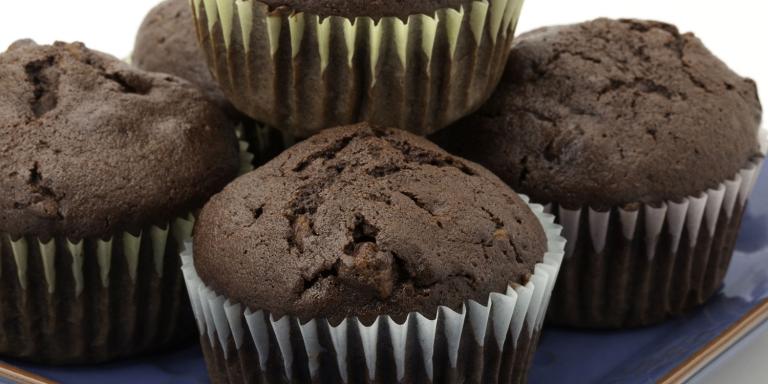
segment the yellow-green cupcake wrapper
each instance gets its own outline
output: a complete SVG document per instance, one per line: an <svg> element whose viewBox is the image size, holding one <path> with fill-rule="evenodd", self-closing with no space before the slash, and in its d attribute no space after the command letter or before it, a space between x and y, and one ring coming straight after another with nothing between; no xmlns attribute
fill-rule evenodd
<svg viewBox="0 0 768 384"><path fill-rule="evenodd" d="M236 132L239 142L240 150L241 168L239 174L242 175L251 171L256 167L260 166L268 162L295 143L295 138L279 131L273 128L249 119L245 119L236 126Z"/></svg>
<svg viewBox="0 0 768 384"><path fill-rule="evenodd" d="M19 237L0 232L0 354L37 362L59 364L94 363L168 347L190 339L194 333L194 324L181 273L181 262L178 256L182 244L191 239L195 218L191 212L165 222L150 225L138 231L122 231L103 238L70 239L62 236L44 239L34 236ZM240 174L252 171L255 157L249 150L249 144L240 139ZM250 129L242 124L235 128L239 139Z"/></svg>
<svg viewBox="0 0 768 384"><path fill-rule="evenodd" d="M148 226L137 233L119 232L105 238L70 239L65 237L42 239L35 236L16 237L0 232L0 354L37 362L61 364L99 362L171 346L191 337L194 332L194 325L187 308L188 302L179 268L178 250L182 243L191 238L194 217L190 213L166 223Z"/></svg>
<svg viewBox="0 0 768 384"><path fill-rule="evenodd" d="M257 120L279 128L295 136L305 137L323 128L366 120L377 124L403 128L422 134L431 133L470 113L487 99L499 80L508 56L523 0L469 0L457 8L440 9L430 15L416 14L403 19L392 17L381 18L326 16L300 12L270 11L267 5L257 0L190 0L197 23L198 36L213 72L227 95L238 108Z"/></svg>
<svg viewBox="0 0 768 384"><path fill-rule="evenodd" d="M15 275L21 288L25 290L29 284L40 285L41 281L30 282L28 273L29 257L39 257L43 270L44 281L49 294L55 294L57 285L57 252L61 257L61 250L65 249L72 261L71 273L74 281L74 296L79 298L84 288L83 266L86 253L93 254L98 263L100 280L104 289L109 287L110 275L116 244L120 244L131 281L136 281L137 270L142 247L150 247L155 272L159 277L163 277L166 245L170 238L180 244L191 237L194 217L190 214L182 218L178 218L165 225L153 225L141 231L136 235L129 232L123 232L104 239L72 240L65 237L59 237L45 240L35 237L23 237L15 238L9 234L3 234L9 245L15 266ZM0 267L0 278L10 278L3 275L2 267ZM141 241L145 237L150 238L148 243ZM90 247L85 246L90 243Z"/></svg>

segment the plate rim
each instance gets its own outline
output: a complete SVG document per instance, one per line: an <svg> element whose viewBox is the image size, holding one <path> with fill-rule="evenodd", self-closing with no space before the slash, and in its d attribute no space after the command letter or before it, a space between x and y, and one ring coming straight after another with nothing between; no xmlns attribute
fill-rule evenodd
<svg viewBox="0 0 768 384"><path fill-rule="evenodd" d="M742 340L748 334L759 326L768 321L768 298L764 298L748 312L713 339L671 370L657 382L661 384L674 384L686 382L729 349ZM57 382L39 375L1 361L0 362L0 380L5 379L22 384L56 384Z"/></svg>
<svg viewBox="0 0 768 384"><path fill-rule="evenodd" d="M34 373L22 369L16 366L7 363L3 361L0 361L0 381L5 380L12 380L13 383L24 384L57 384L57 382Z"/></svg>
<svg viewBox="0 0 768 384"><path fill-rule="evenodd" d="M768 321L768 298L765 298L760 301L744 315L713 339L671 370L658 381L661 384L674 384L686 382L724 353L730 348L742 340L748 334L762 324Z"/></svg>

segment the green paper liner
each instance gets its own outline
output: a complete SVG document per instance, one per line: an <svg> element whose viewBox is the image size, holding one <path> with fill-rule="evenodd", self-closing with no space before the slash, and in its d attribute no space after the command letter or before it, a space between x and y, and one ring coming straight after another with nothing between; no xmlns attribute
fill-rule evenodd
<svg viewBox="0 0 768 384"><path fill-rule="evenodd" d="M182 263L178 256L184 242L191 239L195 218L192 212L166 222L148 226L137 233L119 232L106 238L70 239L63 237L41 239L35 236L16 237L0 232L0 355L38 363L55 364L92 364L169 348L192 341L196 332L195 324L181 270ZM253 148L265 151L251 152L245 138L252 131L276 132L265 127L240 124L235 129L239 142L241 174L251 171L269 146Z"/></svg>
<svg viewBox="0 0 768 384"><path fill-rule="evenodd" d="M195 332L194 318L190 310L178 255L180 244L190 238L194 219L191 214L164 224L145 228L137 235L126 232L116 234L106 239L85 239L77 241L59 237L44 241L32 236L15 238L7 234L0 234L0 354L18 359L49 364L67 364L96 363L176 346L191 340Z"/></svg>
<svg viewBox="0 0 768 384"><path fill-rule="evenodd" d="M236 132L240 141L241 157L241 166L240 175L244 174L268 162L273 159L296 142L296 139L275 129L259 123L245 117L236 128Z"/></svg>
<svg viewBox="0 0 768 384"><path fill-rule="evenodd" d="M523 0L469 0L456 9L440 9L431 15L416 14L403 19L395 17L372 18L363 16L352 18L318 15L303 12L269 11L268 6L256 0L190 0L196 21L198 36L212 72L227 96L239 110L258 120L296 137L307 137L324 128L364 121L383 126L397 127L424 135L434 132L467 115L484 103L498 84L509 54Z"/></svg>

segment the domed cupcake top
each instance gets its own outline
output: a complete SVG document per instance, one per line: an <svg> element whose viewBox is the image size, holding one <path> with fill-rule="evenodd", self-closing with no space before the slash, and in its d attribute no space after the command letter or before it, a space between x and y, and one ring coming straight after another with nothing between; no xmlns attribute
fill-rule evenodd
<svg viewBox="0 0 768 384"><path fill-rule="evenodd" d="M203 53L198 44L192 11L188 0L165 0L151 10L145 18L138 32L132 58L132 64L145 71L168 73L185 79L200 87L211 99L221 106L234 113L234 107L228 102L220 88L211 75Z"/></svg>
<svg viewBox="0 0 768 384"><path fill-rule="evenodd" d="M490 172L470 162L454 158L422 138L400 131L359 125L328 130L292 148L263 167L234 181L208 203L201 213L195 236L195 266L204 283L228 298L256 310L267 310L277 316L287 315L337 320L354 315L369 320L381 314L401 317L414 310L433 317L441 304L458 310L466 299L485 303L492 292L505 292L510 284L525 284L548 248L542 225L524 202Z"/></svg>
<svg viewBox="0 0 768 384"><path fill-rule="evenodd" d="M235 136L222 113L188 82L173 77L136 70L110 56L90 50L80 43L39 46L30 41L19 41L0 56L0 164L0 231L14 235L65 236L75 239L108 235L116 231L136 229L151 224L160 224L200 206L237 173L239 156Z"/></svg>
<svg viewBox="0 0 768 384"><path fill-rule="evenodd" d="M375 17L398 17L405 18L410 15L419 14L433 15L436 10L447 8L458 8L459 5L468 3L464 0L336 0L259 0L274 9L283 7L296 12L304 12L324 16L339 16L352 18L360 16Z"/></svg>
<svg viewBox="0 0 768 384"><path fill-rule="evenodd" d="M614 206L639 202L652 203L694 195L731 178L760 153L757 137L762 112L754 82L737 75L705 48L701 41L691 34L680 34L674 26L651 21L599 19L588 23L536 30L521 37L514 48L502 84L490 102L478 112L435 138L444 148L485 165L520 192L529 194L537 201L572 205Z"/></svg>

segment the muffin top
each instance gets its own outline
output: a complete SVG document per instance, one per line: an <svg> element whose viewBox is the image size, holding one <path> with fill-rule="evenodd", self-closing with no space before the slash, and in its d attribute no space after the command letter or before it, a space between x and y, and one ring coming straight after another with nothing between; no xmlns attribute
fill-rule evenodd
<svg viewBox="0 0 768 384"><path fill-rule="evenodd" d="M209 71L204 54L197 44L196 32L189 0L166 0L152 9L145 18L137 34L132 59L132 64L139 68L147 71L167 73L186 79L201 88L211 99L229 112L234 113L234 108L228 101Z"/></svg>
<svg viewBox="0 0 768 384"><path fill-rule="evenodd" d="M51 46L42 46L28 40L15 43L0 58L0 171L0 231L14 235L65 236L74 239L107 236L117 231L134 230L149 224L160 224L200 206L237 174L239 157L236 138L221 111L204 97L194 86L178 78L137 70L108 55L89 50L81 43L68 44L59 42Z"/></svg>
<svg viewBox="0 0 768 384"><path fill-rule="evenodd" d="M470 3L466 0L258 0L274 9L282 7L289 11L304 12L322 16L338 16L350 18L364 16L377 18L382 17L393 17L406 18L410 15L419 14L433 15L436 10L447 8L458 8L460 5Z"/></svg>
<svg viewBox="0 0 768 384"><path fill-rule="evenodd" d="M195 266L202 280L217 292L254 310L266 310L277 316L288 314L304 319L327 318L334 322L353 315L368 321L385 314L401 319L414 310L432 317L441 304L458 310L468 298L485 304L491 292L505 292L508 285L527 281L546 252L547 240L541 224L526 204L499 179L480 166L449 155L425 139L398 130L375 129L364 124L328 130L292 148L264 166L234 181L204 207L195 230Z"/></svg>
<svg viewBox="0 0 768 384"><path fill-rule="evenodd" d="M736 74L717 58L692 34L680 34L674 26L652 21L600 19L576 25L544 28L522 35L515 46L502 83L490 102L476 113L433 138L449 151L485 165L518 191L530 195L537 202L555 202L574 207L586 205L606 207L636 203L655 203L695 195L732 177L760 154L757 138L762 114L755 83Z"/></svg>

